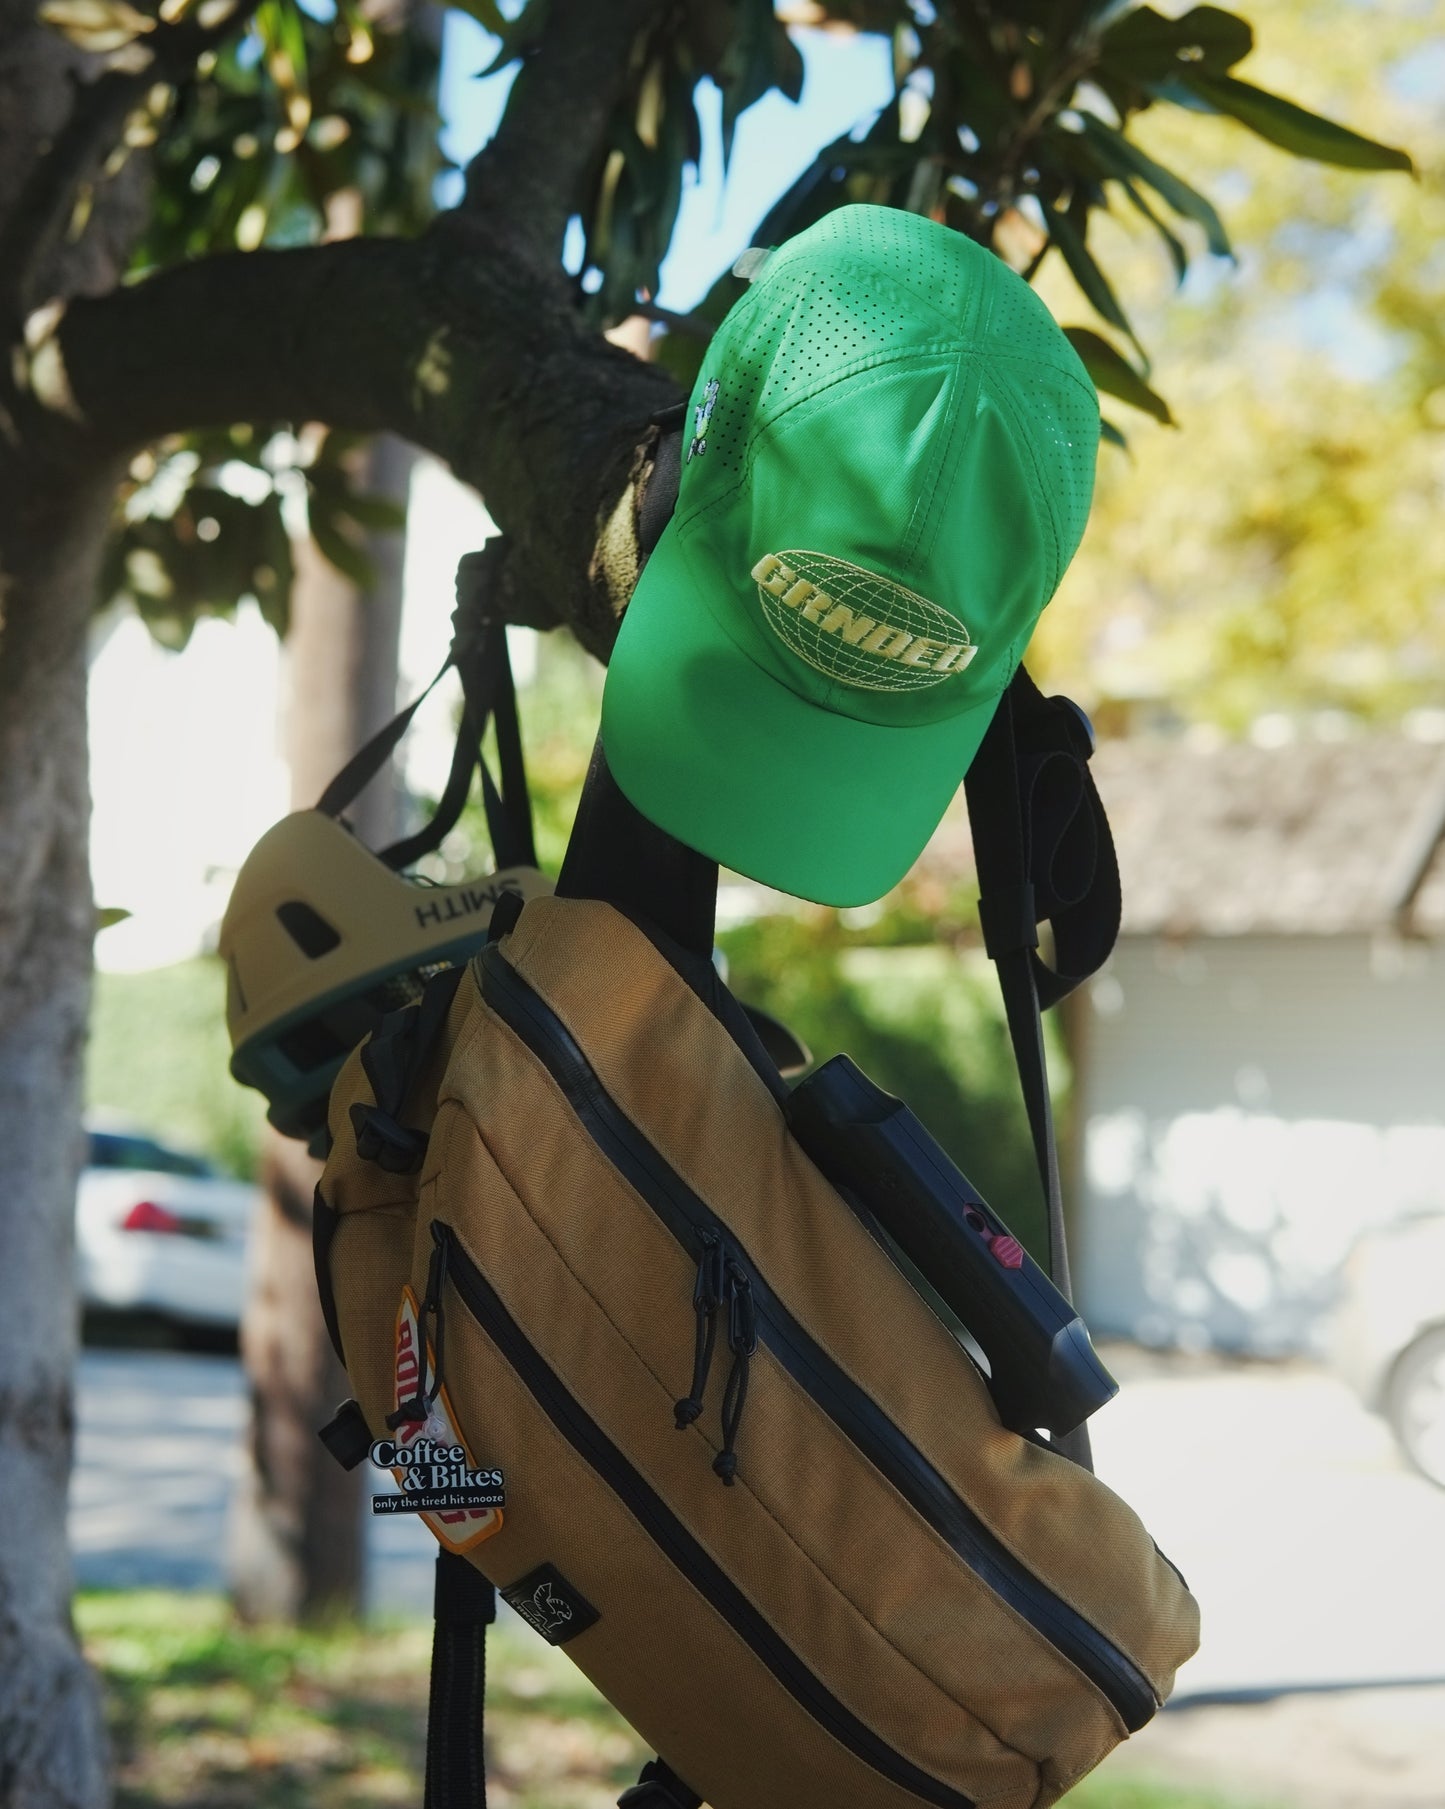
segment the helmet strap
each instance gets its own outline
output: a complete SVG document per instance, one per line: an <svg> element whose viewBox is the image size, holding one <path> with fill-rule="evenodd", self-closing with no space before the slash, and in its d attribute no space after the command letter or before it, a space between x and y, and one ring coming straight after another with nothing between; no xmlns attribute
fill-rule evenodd
<svg viewBox="0 0 1445 1809"><path fill-rule="evenodd" d="M459 567L453 641L444 664L422 693L364 745L329 783L316 808L337 819L393 754L421 704L453 665L462 681L464 702L450 774L435 813L422 829L380 851L379 859L398 871L437 848L458 822L470 794L473 773L480 771L483 803L496 867L536 866L531 814L505 625L487 612L493 583L505 553L505 541L496 538L478 555L468 555ZM482 757L481 746L489 721L495 721L501 784L494 779Z"/></svg>

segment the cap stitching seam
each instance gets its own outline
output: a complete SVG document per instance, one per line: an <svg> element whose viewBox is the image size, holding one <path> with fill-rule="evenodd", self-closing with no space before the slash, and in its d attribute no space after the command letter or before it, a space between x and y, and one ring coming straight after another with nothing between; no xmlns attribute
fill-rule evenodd
<svg viewBox="0 0 1445 1809"><path fill-rule="evenodd" d="M1055 363L1043 357L1031 358L1020 352L999 349L990 353L991 358L995 358L1001 363L1029 368L1041 367L1064 380L1081 391L1094 406L1098 405L1097 388L1086 375L1081 378L1077 371L1062 363Z"/></svg>
<svg viewBox="0 0 1445 1809"><path fill-rule="evenodd" d="M1051 490L1044 477L1033 441L1024 430L1017 404L1017 397L1001 386L997 393L998 403L1008 414L1017 442L1021 444L1034 479L1034 487L1043 504L1043 513L1048 529L1051 544L1053 580L1047 596L1041 600L1040 612L1056 591L1063 575L1062 543Z"/></svg>
<svg viewBox="0 0 1445 1809"><path fill-rule="evenodd" d="M950 439L939 458L932 493L920 527L912 542L914 548L924 544L932 547L938 531L937 519L952 492L953 477L963 456L963 446L953 444L952 436L956 431L965 402L976 414L978 397L983 386L982 358L973 357L956 371L949 420ZM945 483L945 471L950 475Z"/></svg>
<svg viewBox="0 0 1445 1809"><path fill-rule="evenodd" d="M960 354L956 346L938 346L918 349L907 354L870 354L869 359L845 368L813 390L795 398L767 420L766 427L771 430L803 406L825 395L840 383L860 378L859 391L883 381L897 366L920 364L943 357L953 360L977 358L971 349ZM713 498L678 518L679 529L693 520L711 512L728 500L749 481L759 450L759 442L763 428L758 428L747 442L742 464L732 485Z"/></svg>

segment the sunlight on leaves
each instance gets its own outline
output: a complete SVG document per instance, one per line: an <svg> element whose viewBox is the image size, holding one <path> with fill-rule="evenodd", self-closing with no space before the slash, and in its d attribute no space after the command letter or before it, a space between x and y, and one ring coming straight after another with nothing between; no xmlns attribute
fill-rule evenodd
<svg viewBox="0 0 1445 1809"><path fill-rule="evenodd" d="M37 17L58 30L79 48L96 54L119 50L137 38L156 29L156 20L130 6L126 0L42 0Z"/></svg>

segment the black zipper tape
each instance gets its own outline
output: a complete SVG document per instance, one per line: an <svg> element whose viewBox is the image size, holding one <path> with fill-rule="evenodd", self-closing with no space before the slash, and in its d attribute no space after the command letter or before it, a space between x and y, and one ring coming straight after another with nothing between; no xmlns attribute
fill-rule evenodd
<svg viewBox="0 0 1445 1809"><path fill-rule="evenodd" d="M659 1549L754 1652L789 1693L838 1742L888 1780L940 1809L975 1809L973 1800L910 1763L836 1698L713 1559L565 1386L527 1337L449 1227L433 1221L433 1238L449 1247L448 1279L458 1298L565 1439L608 1486Z"/></svg>
<svg viewBox="0 0 1445 1809"><path fill-rule="evenodd" d="M1132 1734L1151 1720L1159 1704L1148 1678L1107 1637L1046 1587L1002 1544L880 1407L846 1375L787 1311L729 1227L684 1182L608 1094L586 1056L561 1019L492 946L476 957L483 999L547 1068L589 1135L697 1262L710 1235L720 1239L729 1258L749 1276L759 1339L850 1440L990 1590L1039 1632L1102 1693Z"/></svg>

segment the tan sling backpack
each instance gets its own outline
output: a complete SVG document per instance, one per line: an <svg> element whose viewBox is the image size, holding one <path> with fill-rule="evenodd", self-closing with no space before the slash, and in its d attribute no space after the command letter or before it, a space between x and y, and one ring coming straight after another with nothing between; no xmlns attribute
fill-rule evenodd
<svg viewBox="0 0 1445 1809"><path fill-rule="evenodd" d="M791 1095L711 965L640 917L594 898L558 896L499 906L488 945L352 1054L331 1095L331 1150L316 1201L318 1281L356 1396L326 1434L338 1455L392 1470L400 1507L421 1507L452 1568L473 1585L448 1632L452 1684L433 1691L429 1809L479 1802L480 1629L493 1586L546 1640L562 1647L662 1757L621 1800L637 1809L871 1809L1044 1809L1156 1711L1197 1642L1196 1604L1131 1510L1057 1443L1111 1390L1078 1323L1025 1251L912 1120L840 1058ZM991 908L983 850L984 917L1017 1028L1037 1012L1033 907ZM1052 1136L1021 1053L1037 1142ZM949 1309L984 1345L993 1385ZM1057 971L1070 948L1055 911Z"/></svg>

